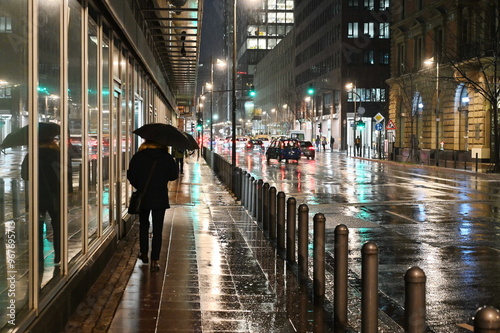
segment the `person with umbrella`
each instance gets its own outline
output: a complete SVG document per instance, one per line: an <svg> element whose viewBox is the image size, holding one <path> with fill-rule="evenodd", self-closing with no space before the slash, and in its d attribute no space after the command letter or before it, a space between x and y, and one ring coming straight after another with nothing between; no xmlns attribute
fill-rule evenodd
<svg viewBox="0 0 500 333"><path fill-rule="evenodd" d="M170 208L168 193L168 182L177 179L179 170L173 157L168 152L165 144L147 139L131 159L127 173L127 177L133 187L138 191L142 191L142 197L141 206L139 214L139 240L140 250L139 257L143 263L149 263L149 230L150 224L149 217L151 212L152 218L152 222L153 234L151 246L151 262L150 271L157 272L160 268L158 262L160 254L162 242L162 235L165 211L166 209Z"/></svg>
<svg viewBox="0 0 500 333"><path fill-rule="evenodd" d="M38 163L38 204L40 221L39 222L39 255L40 269L43 269L43 263L44 259L43 250L43 227L47 214L49 215L53 233L54 263L59 266L61 258L61 249L60 200L60 176L61 172L60 157L60 148L55 138L45 138L41 137L39 144ZM25 181L29 180L28 174L29 166L29 154L26 154L21 165L21 176Z"/></svg>

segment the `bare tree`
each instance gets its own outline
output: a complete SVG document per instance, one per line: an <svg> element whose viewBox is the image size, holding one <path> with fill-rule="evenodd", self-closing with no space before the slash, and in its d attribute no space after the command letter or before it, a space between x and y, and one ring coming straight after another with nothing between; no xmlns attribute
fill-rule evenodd
<svg viewBox="0 0 500 333"><path fill-rule="evenodd" d="M456 47L445 47L442 52L443 58L455 71L455 80L465 84L471 89L483 97L488 102L491 113L492 143L491 151L494 164L492 172L500 172L500 138L499 127L500 123L499 114L500 90L500 7L499 1L483 0L475 1L459 1L457 26L461 27L460 31L454 35L450 34Z"/></svg>

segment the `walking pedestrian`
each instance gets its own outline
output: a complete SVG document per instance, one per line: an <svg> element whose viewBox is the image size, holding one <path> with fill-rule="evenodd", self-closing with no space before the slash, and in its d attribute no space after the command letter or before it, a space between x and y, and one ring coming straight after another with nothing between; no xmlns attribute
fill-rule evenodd
<svg viewBox="0 0 500 333"><path fill-rule="evenodd" d="M185 150L181 148L175 148L174 155L174 157L178 167L180 173L183 174L183 168L184 162Z"/></svg>
<svg viewBox="0 0 500 333"><path fill-rule="evenodd" d="M326 150L326 143L327 145L326 137L322 137L322 139L321 143L323 148L323 152L327 151Z"/></svg>
<svg viewBox="0 0 500 333"><path fill-rule="evenodd" d="M152 141L146 140L140 147L138 151L131 159L127 173L127 177L133 187L142 192L141 209L139 215L139 236L140 250L139 257L144 264L149 263L149 230L150 224L149 217L151 212L153 235L151 245L151 264L150 271L157 272L160 268L158 262L160 254L162 242L162 235L165 211L166 209L170 208L168 193L168 182L177 179L179 170L173 157L167 152L167 147Z"/></svg>
<svg viewBox="0 0 500 333"><path fill-rule="evenodd" d="M355 145L356 151L358 155L359 156L360 156L361 148L361 139L358 135L355 140Z"/></svg>
<svg viewBox="0 0 500 333"><path fill-rule="evenodd" d="M315 140L316 150L316 151L320 151L320 137L321 136L317 135Z"/></svg>
<svg viewBox="0 0 500 333"><path fill-rule="evenodd" d="M330 138L330 147L331 151L333 151L334 145L335 140L333 136Z"/></svg>

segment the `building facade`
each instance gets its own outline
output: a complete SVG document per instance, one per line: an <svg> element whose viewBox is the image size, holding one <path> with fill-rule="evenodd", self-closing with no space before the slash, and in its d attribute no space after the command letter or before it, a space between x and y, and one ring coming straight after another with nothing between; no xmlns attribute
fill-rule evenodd
<svg viewBox="0 0 500 333"><path fill-rule="evenodd" d="M0 208L2 249L0 259L0 326L2 332L45 331L62 331L61 324L76 307L106 264L116 246L117 240L126 235L134 218L126 213L132 188L126 178L128 162L142 140L131 132L149 121L177 124L179 113L177 100L158 63L158 54L152 51L151 45L137 19L141 13L138 6L133 10L132 1L115 1L59 0L49 1L27 0L4 0L0 9Z"/></svg>
<svg viewBox="0 0 500 333"><path fill-rule="evenodd" d="M499 48L498 3L490 1L431 1L401 0L392 2L391 78L387 81L390 85L390 116L394 121L396 127L393 131L395 147L400 149L399 159L407 159L438 164L446 152L462 159L476 158L487 160L497 154L498 136L498 92L498 78Z"/></svg>
<svg viewBox="0 0 500 333"><path fill-rule="evenodd" d="M308 141L318 136L325 137L329 142L333 137L335 149L346 150L353 147L356 135L362 137L367 155L383 136L384 131L375 130L376 121L372 118L379 113L387 116L387 106L388 86L385 81L389 76L389 1L379 0L352 0L316 1L302 0L295 2L295 18L293 48L294 52L293 70L294 74L293 87L285 94L281 92L275 94L276 100L265 102L271 105L288 105L295 117L292 128L305 130ZM355 117L357 121L365 121L365 129L353 126ZM345 88L348 83L352 84L350 89ZM270 75L261 71L260 75ZM257 83L256 90L260 89Z"/></svg>

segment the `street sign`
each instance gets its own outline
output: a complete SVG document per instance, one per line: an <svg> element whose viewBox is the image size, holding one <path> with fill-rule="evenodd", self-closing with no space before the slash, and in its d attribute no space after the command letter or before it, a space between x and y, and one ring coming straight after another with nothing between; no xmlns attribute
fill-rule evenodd
<svg viewBox="0 0 500 333"><path fill-rule="evenodd" d="M374 120L375 119L377 123L383 121L384 119L383 115L380 114L380 113L376 113L378 114L374 116Z"/></svg>
<svg viewBox="0 0 500 333"><path fill-rule="evenodd" d="M390 118L389 120L386 127L387 130L393 130L397 129L394 123Z"/></svg>
<svg viewBox="0 0 500 333"><path fill-rule="evenodd" d="M383 129L383 125L380 123L376 123L375 126L375 130L380 131Z"/></svg>

